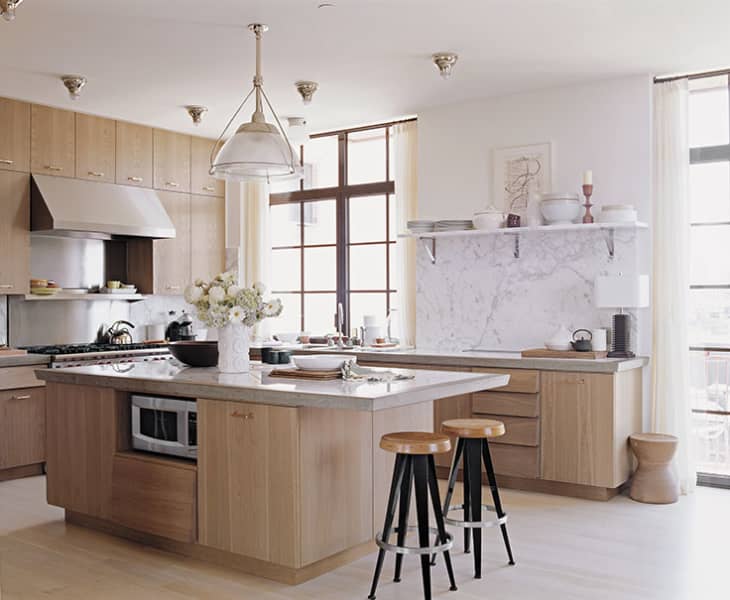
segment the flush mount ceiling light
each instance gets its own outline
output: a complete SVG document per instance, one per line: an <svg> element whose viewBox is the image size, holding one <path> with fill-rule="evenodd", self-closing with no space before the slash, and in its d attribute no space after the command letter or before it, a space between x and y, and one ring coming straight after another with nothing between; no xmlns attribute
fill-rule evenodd
<svg viewBox="0 0 730 600"><path fill-rule="evenodd" d="M300 80L294 83L297 90L301 96L304 104L310 104L314 93L318 90L318 83L311 81Z"/></svg>
<svg viewBox="0 0 730 600"><path fill-rule="evenodd" d="M0 0L0 15L7 21L13 21L15 18L15 11L17 7L24 1L22 0Z"/></svg>
<svg viewBox="0 0 730 600"><path fill-rule="evenodd" d="M199 105L189 105L184 107L191 118L194 125L197 126L202 122L202 118L204 114L208 111L207 107Z"/></svg>
<svg viewBox="0 0 730 600"><path fill-rule="evenodd" d="M458 59L458 54L450 52L440 52L432 55L432 60L443 79L447 79L451 76L452 70Z"/></svg>
<svg viewBox="0 0 730 600"><path fill-rule="evenodd" d="M77 75L65 75L61 77L62 82L69 92L69 97L73 100L80 98L81 89L86 85L87 81L85 77Z"/></svg>
<svg viewBox="0 0 730 600"><path fill-rule="evenodd" d="M241 125L233 136L226 141L214 159L211 155L211 165L210 172L214 177L231 181L251 181L289 178L298 175L300 170L293 150L279 119L263 89L263 79L261 73L261 45L262 35L269 28L262 24L252 24L248 27L256 36L256 71L253 81L253 87L229 121L218 140L219 143L251 95L255 94L255 109L250 121ZM274 118L276 125L266 123L262 102L265 101Z"/></svg>
<svg viewBox="0 0 730 600"><path fill-rule="evenodd" d="M284 118L288 126L288 136L292 143L296 146L303 144L308 140L308 130L306 117L292 116Z"/></svg>

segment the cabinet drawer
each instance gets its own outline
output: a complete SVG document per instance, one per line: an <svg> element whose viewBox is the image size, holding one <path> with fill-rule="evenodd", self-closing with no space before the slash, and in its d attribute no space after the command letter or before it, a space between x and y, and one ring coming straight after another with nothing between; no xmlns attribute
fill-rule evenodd
<svg viewBox="0 0 730 600"><path fill-rule="evenodd" d="M197 537L197 498L196 494L197 474L195 465L173 460L168 460L142 455L118 453L114 456L112 476L112 504L111 509L112 521L135 530L183 542L194 542Z"/></svg>
<svg viewBox="0 0 730 600"><path fill-rule="evenodd" d="M41 463L45 461L45 440L46 432L45 423L46 419L45 410L45 389L38 387L8 391L0 391L0 469L4 469Z"/></svg>
<svg viewBox="0 0 730 600"><path fill-rule="evenodd" d="M507 444L494 444L490 443L490 450L495 470L498 475L506 475L527 478L540 478L540 451L539 447L532 447Z"/></svg>
<svg viewBox="0 0 730 600"><path fill-rule="evenodd" d="M525 394L502 392L493 392L480 392L473 394L473 412L482 415L499 415L525 417L537 417L539 413L539 394Z"/></svg>
<svg viewBox="0 0 730 600"><path fill-rule="evenodd" d="M477 417L492 419L503 422L505 426L505 435L489 439L489 444L510 444L514 445L535 447L539 445L540 436L539 425L539 419L535 418L484 414Z"/></svg>
<svg viewBox="0 0 730 600"><path fill-rule="evenodd" d="M23 388L41 387L46 386L44 382L36 378L35 374L35 370L41 368L45 368L45 365L38 365L36 366L28 366L0 368L0 390L7 390Z"/></svg>
<svg viewBox="0 0 730 600"><path fill-rule="evenodd" d="M518 393L526 393L530 394L539 392L540 382L540 372L535 370L513 369L483 368L474 368L473 372L488 373L506 374L510 375L510 380L508 384L500 388L494 388L500 391Z"/></svg>

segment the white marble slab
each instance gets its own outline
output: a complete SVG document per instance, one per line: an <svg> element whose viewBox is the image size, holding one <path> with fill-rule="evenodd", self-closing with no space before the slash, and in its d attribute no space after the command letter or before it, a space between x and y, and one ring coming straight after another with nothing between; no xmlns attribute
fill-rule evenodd
<svg viewBox="0 0 730 600"><path fill-rule="evenodd" d="M479 374L430 370L407 371L415 375L414 379L388 383L292 380L268 377L267 372L272 368L255 365L249 374L222 374L215 367L206 369L185 367L174 361L156 362L37 370L38 377L49 382L54 382L115 388L122 391L278 405L349 409L365 411L373 411L435 400L505 386L509 380L509 375L483 373Z"/></svg>

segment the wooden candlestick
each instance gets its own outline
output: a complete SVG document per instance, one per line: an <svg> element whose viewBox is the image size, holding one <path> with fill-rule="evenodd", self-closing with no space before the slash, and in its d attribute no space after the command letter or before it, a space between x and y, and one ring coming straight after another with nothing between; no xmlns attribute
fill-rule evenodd
<svg viewBox="0 0 730 600"><path fill-rule="evenodd" d="M585 214L582 220L584 224L589 224L594 223L594 218L591 212L591 207L593 206L590 201L593 191L593 184L584 184L582 187L583 193L586 199L584 206L586 210Z"/></svg>

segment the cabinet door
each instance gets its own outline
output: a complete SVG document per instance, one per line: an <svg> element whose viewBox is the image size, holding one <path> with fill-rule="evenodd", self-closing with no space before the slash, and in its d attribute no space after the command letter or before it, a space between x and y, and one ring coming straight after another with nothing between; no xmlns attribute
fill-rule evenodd
<svg viewBox="0 0 730 600"><path fill-rule="evenodd" d="M115 182L116 124L114 120L83 114L76 114L76 178L96 181Z"/></svg>
<svg viewBox="0 0 730 600"><path fill-rule="evenodd" d="M301 563L299 543L291 544L292 538L297 539L300 526L298 506L299 475L298 462L298 417L296 408L198 399L198 523L200 544L253 558L297 568Z"/></svg>
<svg viewBox="0 0 730 600"><path fill-rule="evenodd" d="M183 293L184 288L191 280L191 249L190 226L190 195L186 194L170 192L160 192L159 197L176 230L176 237L171 239L154 240L154 293L178 295Z"/></svg>
<svg viewBox="0 0 730 600"><path fill-rule="evenodd" d="M130 185L142 187L153 187L153 129L140 125L117 121L116 126L116 184Z"/></svg>
<svg viewBox="0 0 730 600"><path fill-rule="evenodd" d="M191 192L195 194L199 194L223 197L225 193L225 185L224 181L212 177L209 173L211 158L211 153L215 145L215 141L203 138L193 137L191 145Z"/></svg>
<svg viewBox="0 0 730 600"><path fill-rule="evenodd" d="M191 195L191 238L195 249L191 253L192 269L192 278L210 279L224 270L225 262L225 202L224 198L196 195Z"/></svg>
<svg viewBox="0 0 730 600"><path fill-rule="evenodd" d="M75 170L75 113L69 111L38 105L31 105L31 171L35 173L69 177L73 177Z"/></svg>
<svg viewBox="0 0 730 600"><path fill-rule="evenodd" d="M30 104L10 99L0 98L0 147L0 169L25 172L30 172Z"/></svg>
<svg viewBox="0 0 730 600"><path fill-rule="evenodd" d="M544 479L572 483L613 488L615 483L613 475L613 426L614 420L613 375L563 372L543 372L541 376L541 423L542 475Z"/></svg>
<svg viewBox="0 0 730 600"><path fill-rule="evenodd" d="M25 173L17 173L6 171L0 171L0 294L23 294L29 292L30 264L30 193L29 175Z"/></svg>
<svg viewBox="0 0 730 600"><path fill-rule="evenodd" d="M163 130L154 129L154 188L161 190L184 192L190 192L191 154L191 140L190 136Z"/></svg>
<svg viewBox="0 0 730 600"><path fill-rule="evenodd" d="M40 387L0 392L0 469L4 469L41 463L45 461L45 389Z"/></svg>

